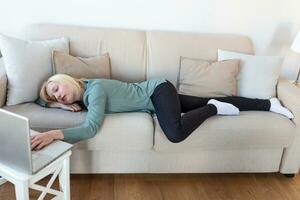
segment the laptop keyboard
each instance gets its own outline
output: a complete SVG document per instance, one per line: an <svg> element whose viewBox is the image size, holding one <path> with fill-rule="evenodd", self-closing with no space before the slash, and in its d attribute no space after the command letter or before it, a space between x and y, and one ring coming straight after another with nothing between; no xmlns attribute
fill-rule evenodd
<svg viewBox="0 0 300 200"><path fill-rule="evenodd" d="M39 158L40 156L40 154L36 151L32 151L32 160L35 160Z"/></svg>

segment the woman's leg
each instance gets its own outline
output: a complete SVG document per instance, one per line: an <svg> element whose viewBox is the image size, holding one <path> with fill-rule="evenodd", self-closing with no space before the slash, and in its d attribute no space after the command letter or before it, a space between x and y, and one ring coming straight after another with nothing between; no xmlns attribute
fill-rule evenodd
<svg viewBox="0 0 300 200"><path fill-rule="evenodd" d="M282 106L278 99L276 98L266 99L248 98L235 96L227 97L215 97L205 98L192 96L184 95L179 94L180 104L181 102L181 107L183 112L187 112L196 108L199 107L203 106L207 104L209 100L214 99L215 99L219 101L229 103L235 106L241 111L255 110L260 111L269 111L283 115L289 118L290 119L294 118L293 114L286 108Z"/></svg>
<svg viewBox="0 0 300 200"><path fill-rule="evenodd" d="M241 111L253 110L268 111L270 110L270 100L268 99L259 99L240 97L236 96L224 97L211 97L207 98L199 97L184 95L179 94L179 97L183 113L184 112L186 112L195 108L205 106L210 99L215 99L219 101L228 103L232 104L237 107Z"/></svg>
<svg viewBox="0 0 300 200"><path fill-rule="evenodd" d="M175 143L183 141L186 138L203 122L209 117L217 114L217 109L214 105L210 104L199 107L194 109L187 112L181 117L181 107L179 99L176 88L168 81L165 83L163 83L157 86L151 96L151 99L154 106L158 121L163 131L167 137L170 141Z"/></svg>

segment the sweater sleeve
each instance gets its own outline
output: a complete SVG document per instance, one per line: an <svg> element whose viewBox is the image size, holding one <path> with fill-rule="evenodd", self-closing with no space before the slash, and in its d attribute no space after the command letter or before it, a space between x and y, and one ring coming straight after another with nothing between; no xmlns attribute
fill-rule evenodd
<svg viewBox="0 0 300 200"><path fill-rule="evenodd" d="M36 101L35 99L35 103L41 105L39 106L47 107L47 102L46 102L39 97Z"/></svg>
<svg viewBox="0 0 300 200"><path fill-rule="evenodd" d="M82 140L88 139L94 137L102 124L105 116L106 95L103 91L102 88L95 87L93 91L88 94L87 99L87 104L88 104L87 108L88 110L85 121L82 125L76 127L63 129L61 130L63 133L64 137L64 141L71 143L75 143Z"/></svg>

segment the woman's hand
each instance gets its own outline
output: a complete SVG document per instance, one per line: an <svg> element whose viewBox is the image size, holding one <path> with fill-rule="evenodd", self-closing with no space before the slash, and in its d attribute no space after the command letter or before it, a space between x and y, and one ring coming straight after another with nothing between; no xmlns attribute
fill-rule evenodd
<svg viewBox="0 0 300 200"><path fill-rule="evenodd" d="M82 108L76 103L72 103L74 104L67 104L67 105L65 104L61 104L61 108L65 110L68 110L73 112L77 112L82 110Z"/></svg>
<svg viewBox="0 0 300 200"><path fill-rule="evenodd" d="M61 131L59 130L53 130L45 132L38 134L37 134L31 137L31 149L34 150L39 150L53 142L56 139L63 139L63 135Z"/></svg>

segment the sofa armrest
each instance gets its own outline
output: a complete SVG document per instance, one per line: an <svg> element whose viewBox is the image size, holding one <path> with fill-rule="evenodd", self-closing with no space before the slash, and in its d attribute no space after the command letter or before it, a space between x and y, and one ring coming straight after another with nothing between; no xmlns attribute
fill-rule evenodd
<svg viewBox="0 0 300 200"><path fill-rule="evenodd" d="M293 121L296 125L300 126L300 85L299 87L287 80L281 79L283 80L279 80L277 87L277 94L278 98L284 106L288 108L293 114L294 116Z"/></svg>
<svg viewBox="0 0 300 200"><path fill-rule="evenodd" d="M0 61L0 107L3 107L6 101L6 97L7 83L7 78L6 73L4 67L3 59L1 56Z"/></svg>
<svg viewBox="0 0 300 200"><path fill-rule="evenodd" d="M286 174L293 173L293 174L298 172L300 164L300 87L297 86L291 82L287 80L279 80L277 87L277 94L278 98L284 106L290 110L293 113L294 117L292 120L295 125L295 137L294 137L292 142L291 143L288 147L284 149L284 151L280 167L280 172Z"/></svg>

